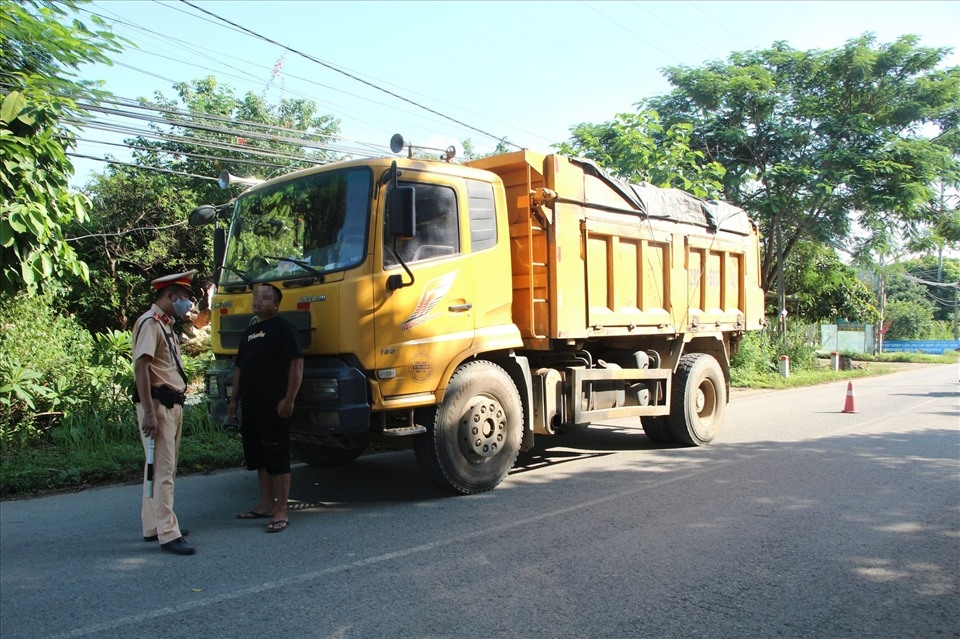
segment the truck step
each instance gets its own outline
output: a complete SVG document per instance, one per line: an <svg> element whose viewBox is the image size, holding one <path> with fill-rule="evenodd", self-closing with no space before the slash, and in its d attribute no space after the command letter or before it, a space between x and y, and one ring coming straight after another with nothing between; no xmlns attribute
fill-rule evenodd
<svg viewBox="0 0 960 639"><path fill-rule="evenodd" d="M386 429L382 430L382 435L386 436L397 437L416 435L426 433L427 427L416 425L406 427Z"/></svg>

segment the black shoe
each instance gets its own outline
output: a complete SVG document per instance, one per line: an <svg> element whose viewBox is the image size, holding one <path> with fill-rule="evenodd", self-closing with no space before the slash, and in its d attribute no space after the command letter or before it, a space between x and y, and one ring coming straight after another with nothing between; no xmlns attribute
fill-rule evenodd
<svg viewBox="0 0 960 639"><path fill-rule="evenodd" d="M181 537L165 544L161 544L161 548L175 554L184 555L191 555L196 552L195 548L191 546Z"/></svg>
<svg viewBox="0 0 960 639"><path fill-rule="evenodd" d="M143 538L144 542L153 542L158 541L158 535L154 535L152 536L144 536ZM181 537L185 537L189 535L189 530L184 527L181 531Z"/></svg>

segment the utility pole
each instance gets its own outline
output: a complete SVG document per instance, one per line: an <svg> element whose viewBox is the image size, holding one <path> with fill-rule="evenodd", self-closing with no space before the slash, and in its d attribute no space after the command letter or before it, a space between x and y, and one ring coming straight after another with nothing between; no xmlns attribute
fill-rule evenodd
<svg viewBox="0 0 960 639"><path fill-rule="evenodd" d="M884 258L882 252L879 257L879 293L880 313L879 326L877 332L877 349L875 354L879 354L883 352L883 339L884 337L883 330L885 319L885 305L886 301L884 267Z"/></svg>
<svg viewBox="0 0 960 639"><path fill-rule="evenodd" d="M775 225L777 248L777 279L779 322L779 327L782 343L786 343L786 323L785 290L783 271L782 229L781 229L779 215L775 221Z"/></svg>
<svg viewBox="0 0 960 639"><path fill-rule="evenodd" d="M953 334L954 340L960 339L960 333L958 333L958 293L960 293L960 281L953 284L954 294L954 301L953 324Z"/></svg>

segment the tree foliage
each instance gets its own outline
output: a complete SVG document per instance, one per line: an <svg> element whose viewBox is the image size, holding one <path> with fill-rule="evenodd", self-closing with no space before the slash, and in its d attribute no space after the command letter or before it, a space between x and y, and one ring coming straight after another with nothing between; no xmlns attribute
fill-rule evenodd
<svg viewBox="0 0 960 639"><path fill-rule="evenodd" d="M236 97L231 86L218 83L214 76L175 84L176 98L171 99L157 91L152 102L140 101L161 111L164 121L150 124L162 139L140 137L127 141L135 147L135 163L206 177L216 177L223 169L240 177L249 176L265 179L281 173L332 161L337 156L325 148L339 133L339 121L332 116L318 114L316 102L302 99L284 99L271 106L263 97L250 92L241 98ZM194 181L190 186L208 201L222 196L209 178Z"/></svg>
<svg viewBox="0 0 960 639"><path fill-rule="evenodd" d="M769 49L732 54L727 61L712 61L701 68L671 67L664 72L675 90L642 103L644 108L655 108L667 126L680 122L693 124L691 145L725 167L724 196L751 211L757 218L764 236L763 278L767 289L774 285L777 265L803 241L844 243L854 222L874 233L930 221L937 180L956 186L958 167L955 128L960 100L960 68L939 69L949 49L920 47L916 36L904 36L889 44L878 44L872 35L863 35L834 50L796 51L781 41ZM939 126L946 134L934 138L923 136L923 125Z"/></svg>
<svg viewBox="0 0 960 639"><path fill-rule="evenodd" d="M93 179L84 190L94 205L88 222L71 225L72 243L88 258L93 286L88 290L74 288L68 293L67 306L92 332L125 328L150 301L146 281L172 271L194 269L201 271L194 281L198 289L211 282L212 234L205 229L191 229L185 224L189 214L199 203L225 204L237 188L224 192L213 181L222 169L234 175L267 177L276 172L331 160L331 153L298 145L330 141L338 131L338 122L329 116L318 116L314 102L287 99L273 106L252 93L239 100L230 88L209 77L175 85L177 99L168 99L158 92L153 106L162 109L163 121L152 125L159 137L127 139L133 149L134 163L144 168L115 165ZM270 126L290 129L282 137ZM273 139L263 132L273 131Z"/></svg>
<svg viewBox="0 0 960 639"><path fill-rule="evenodd" d="M885 339L892 340L907 340L928 338L934 326L932 305L912 300L901 300L895 299L888 302L885 311L885 320L890 323L885 335Z"/></svg>
<svg viewBox="0 0 960 639"><path fill-rule="evenodd" d="M560 153L570 156L579 156L593 160L618 177L631 182L646 182L662 188L678 188L703 198L714 198L720 194L725 170L720 163L707 160L703 151L691 149L690 143L694 128L686 122L676 122L667 128L663 126L656 111L642 111L634 114L628 113L618 114L614 120L599 124L582 123L570 129L570 141L555 145Z"/></svg>
<svg viewBox="0 0 960 639"><path fill-rule="evenodd" d="M786 305L792 316L808 323L836 323L840 322L873 323L879 318L876 296L858 277L854 268L843 263L832 249L810 242L802 242L788 258L785 270L786 289L791 293ZM776 314L778 309L772 309L772 314Z"/></svg>
<svg viewBox="0 0 960 639"><path fill-rule="evenodd" d="M106 94L88 82L76 79L76 71L82 64L93 62L109 63L108 53L119 52L122 45L97 16L91 16L92 29L78 19L68 22L68 16L80 6L80 1L50 2L44 0L0 1L0 162L0 289L8 295L23 289L34 293L47 281L71 273L82 281L88 278L88 269L73 248L64 240L63 227L73 221L85 220L87 200L81 195L70 191L68 181L74 170L65 151L75 146L75 136L68 124L85 114L83 104L97 101Z"/></svg>
<svg viewBox="0 0 960 639"><path fill-rule="evenodd" d="M886 283L886 291L888 299L915 302L929 307L934 320L953 322L954 317L956 288L960 283L960 258L942 258L932 255L927 255L918 258L899 261L891 271Z"/></svg>

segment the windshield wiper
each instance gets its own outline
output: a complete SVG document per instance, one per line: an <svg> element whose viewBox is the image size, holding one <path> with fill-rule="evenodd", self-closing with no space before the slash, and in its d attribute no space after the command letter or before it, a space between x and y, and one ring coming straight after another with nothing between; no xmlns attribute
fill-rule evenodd
<svg viewBox="0 0 960 639"><path fill-rule="evenodd" d="M236 274L244 283L243 291L245 291L248 286L251 288L253 287L253 280L243 271L231 267L221 266L221 271L229 271ZM238 292L236 285L224 284L224 288L229 292Z"/></svg>
<svg viewBox="0 0 960 639"><path fill-rule="evenodd" d="M274 256L264 255L263 258L292 263L298 266L319 278L322 282L324 278L324 274L322 271L318 270L305 261L289 258Z"/></svg>

